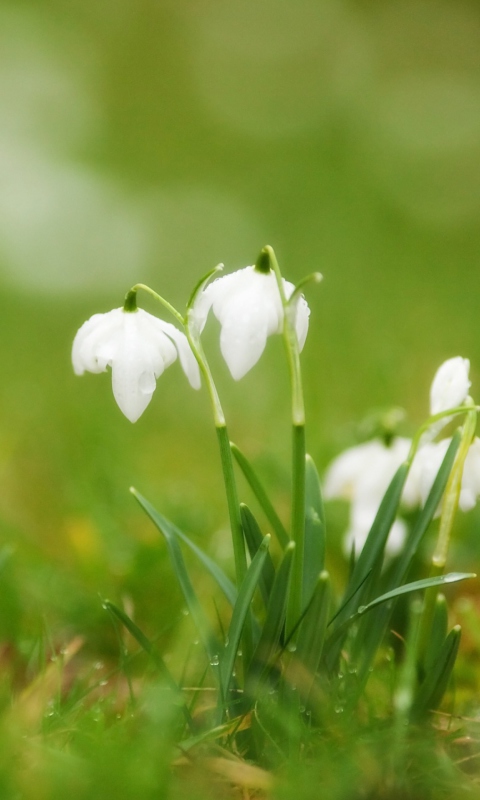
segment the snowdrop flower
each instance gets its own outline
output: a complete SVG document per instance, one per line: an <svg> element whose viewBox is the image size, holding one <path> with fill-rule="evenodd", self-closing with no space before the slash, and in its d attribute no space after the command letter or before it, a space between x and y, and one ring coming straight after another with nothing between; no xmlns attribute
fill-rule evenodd
<svg viewBox="0 0 480 800"><path fill-rule="evenodd" d="M239 380L256 364L263 352L269 335L282 333L283 328L284 312L275 274L272 270L265 272L258 269L254 266L249 266L214 281L197 297L193 311L193 321L198 331L202 331L211 307L221 326L220 346L222 354L234 379ZM295 327L300 350L303 348L307 334L310 310L304 296L299 296L296 304ZM288 300L294 290L294 285L282 278L285 294Z"/></svg>
<svg viewBox="0 0 480 800"><path fill-rule="evenodd" d="M412 490L412 495L416 491L416 500L419 505L424 505L450 443L452 439L448 438L436 443L428 443L421 447L415 457L410 472L408 481ZM459 501L459 508L465 512L471 510L476 504L477 500L480 496L480 439L476 437L470 447L464 463ZM441 512L441 503L435 515L438 516Z"/></svg>
<svg viewBox="0 0 480 800"><path fill-rule="evenodd" d="M341 498L351 502L349 527L344 538L344 549L348 553L354 543L357 554L362 549L381 502L390 482L398 468L407 458L411 443L409 439L395 437L388 448L381 440L374 440L348 449L333 461L326 474L324 484L324 495L326 499ZM406 535L406 527L402 520L396 520L391 529L387 543L386 550L389 555L393 555L401 549Z"/></svg>
<svg viewBox="0 0 480 800"><path fill-rule="evenodd" d="M463 404L468 395L468 391L471 385L469 378L469 374L470 364L469 360L461 357L454 357L444 362L438 369L432 383L430 393L430 413L434 415Z"/></svg>
<svg viewBox="0 0 480 800"><path fill-rule="evenodd" d="M129 311L119 308L106 313L96 314L83 324L75 336L72 352L72 360L75 373L80 376L86 371L97 373L104 372L109 365L112 370L112 386L115 399L122 412L133 423L139 418L149 403L156 386L156 380L176 359L178 355L185 374L193 388L200 389L200 371L185 335L174 326L140 309Z"/></svg>

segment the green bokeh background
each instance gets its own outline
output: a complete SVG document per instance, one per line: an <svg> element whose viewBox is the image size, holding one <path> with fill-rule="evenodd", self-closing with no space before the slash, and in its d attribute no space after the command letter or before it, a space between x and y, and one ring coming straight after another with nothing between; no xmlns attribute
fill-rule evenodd
<svg viewBox="0 0 480 800"><path fill-rule="evenodd" d="M6 612L0 613L0 634L9 637L17 625L34 636L45 627L54 641L83 632L92 648L105 647L107 625L98 594L130 599L150 630L174 629L176 596L163 546L127 491L132 483L227 564L229 546L215 437L206 395L192 392L177 364L162 377L149 409L133 427L114 404L108 375L75 378L70 365L70 346L76 330L91 314L119 306L130 284L143 280L182 308L196 279L222 260L229 271L252 263L265 242L274 245L285 276L294 282L315 269L324 273L323 285L308 290L312 324L303 357L310 451L320 467L355 438L354 423L375 407L406 407L412 430L427 413L429 384L439 363L457 354L471 358L474 395L479 384L480 210L480 14L478 2L399 2L298 0L294 2L195 0L18 0L0 3L0 263L2 375L0 386L1 537L15 548ZM289 457L288 385L280 337L270 340L263 359L241 383L234 385L219 358L215 323L211 322L207 343L228 417L231 436L261 469L283 514L288 517ZM470 536L471 560L479 548Z"/></svg>

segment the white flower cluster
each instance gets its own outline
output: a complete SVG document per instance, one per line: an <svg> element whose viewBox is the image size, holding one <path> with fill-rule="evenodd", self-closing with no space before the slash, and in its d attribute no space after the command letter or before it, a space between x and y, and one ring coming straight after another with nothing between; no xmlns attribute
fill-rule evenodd
<svg viewBox="0 0 480 800"><path fill-rule="evenodd" d="M140 309L130 310L120 308L103 314L96 314L80 327L73 344L72 359L74 370L79 376L86 371L98 373L111 366L114 397L125 416L133 423L139 418L149 403L156 386L156 380L178 357L190 384L197 390L200 386L200 373L198 365L185 334L172 325ZM274 271L264 272L250 266L218 279L198 294L191 316L193 324L198 332L202 331L211 308L221 324L221 351L234 379L240 379L257 363L265 347L267 337L283 331L284 311ZM295 325L299 347L303 348L308 329L309 308L302 295L295 302ZM283 280L283 289L288 300L294 289L293 284Z"/></svg>
<svg viewBox="0 0 480 800"><path fill-rule="evenodd" d="M344 539L344 552L349 553L354 544L357 554L364 544L384 494L397 469L407 458L412 443L409 439L397 437L388 446L378 439L348 449L333 461L325 475L324 494L326 499L341 498L351 502L349 526ZM403 491L402 502L406 510L424 505L451 440L447 438L438 442L424 441L416 453ZM433 415L461 405L467 399L470 386L469 375L469 360L457 357L448 360L440 366L431 385L430 398L430 410ZM459 504L462 510L467 511L474 507L480 494L480 439L475 438L469 450L464 466ZM406 534L406 524L398 518L392 527L387 544L387 553L392 556L402 548ZM448 417L433 425L435 434L449 421Z"/></svg>

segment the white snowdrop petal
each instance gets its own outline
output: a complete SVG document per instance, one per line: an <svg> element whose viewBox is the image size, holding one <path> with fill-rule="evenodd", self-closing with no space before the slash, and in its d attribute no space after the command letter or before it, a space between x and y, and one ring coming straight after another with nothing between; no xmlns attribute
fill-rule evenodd
<svg viewBox="0 0 480 800"><path fill-rule="evenodd" d="M145 375L145 373L135 374L129 370L127 362L121 362L115 361L112 366L112 386L115 399L119 407L124 414L132 423L136 422L150 402L153 392L148 392L140 390L139 380L141 375ZM152 373L153 382L156 381Z"/></svg>
<svg viewBox="0 0 480 800"><path fill-rule="evenodd" d="M309 324L310 310L308 305L304 297L300 296L297 301L296 316L296 332L300 351L302 351L307 337Z"/></svg>
<svg viewBox="0 0 480 800"><path fill-rule="evenodd" d="M186 336L173 325L162 320L158 320L161 326L163 333L172 340L176 348L180 362L184 372L192 387L197 390L201 388L201 383L200 370L197 362L189 344Z"/></svg>
<svg viewBox="0 0 480 800"><path fill-rule="evenodd" d="M96 373L104 371L106 367L103 359L98 364L98 348L107 341L121 323L121 319L118 313L122 309L116 309L106 314L95 314L81 326L75 337L72 348L72 361L75 373L80 375L87 371Z"/></svg>
<svg viewBox="0 0 480 800"><path fill-rule="evenodd" d="M283 333L284 312L281 297L274 272L262 273L253 266L249 266L228 275L218 278L197 296L191 315L192 322L198 332L203 329L210 307L221 325L220 345L222 353L233 377L237 380L244 376L258 361L264 350L268 336ZM300 297L297 302L295 324L300 350L303 346L308 330L309 308L304 298ZM283 280L286 297L290 296L294 289L294 285Z"/></svg>
<svg viewBox="0 0 480 800"><path fill-rule="evenodd" d="M385 447L381 442L374 440L348 449L339 455L330 465L325 476L323 490L326 499L338 498L351 499L356 490L356 486L362 474L370 469L371 464L382 458Z"/></svg>
<svg viewBox="0 0 480 800"><path fill-rule="evenodd" d="M239 380L256 364L265 349L267 337L267 330L266 321L259 310L251 308L245 315L231 316L224 324L221 329L220 342L221 352L234 379ZM252 320L256 320L256 324L252 324Z"/></svg>
<svg viewBox="0 0 480 800"><path fill-rule="evenodd" d="M470 361L459 356L447 360L439 367L435 375L431 386L430 395L430 408L431 414L436 414L462 404L466 400L471 383L469 378Z"/></svg>
<svg viewBox="0 0 480 800"><path fill-rule="evenodd" d="M187 377L194 388L200 388L199 370L185 335L175 328L141 309L127 313L121 308L106 313L95 315L80 328L75 338L72 349L72 361L75 373L82 375L84 371L97 372L104 371L108 365L112 367L112 386L115 399L121 410L130 421L135 422L143 412L150 401L156 386L156 380L170 364L176 360L178 354Z"/></svg>

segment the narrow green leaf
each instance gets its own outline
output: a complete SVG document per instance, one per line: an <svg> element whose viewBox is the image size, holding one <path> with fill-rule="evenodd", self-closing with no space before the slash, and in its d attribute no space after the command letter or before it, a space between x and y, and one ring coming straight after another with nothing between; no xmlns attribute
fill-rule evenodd
<svg viewBox="0 0 480 800"><path fill-rule="evenodd" d="M418 691L412 710L412 717L416 719L420 718L430 710L436 709L440 703L447 688L454 666L460 642L461 632L461 628L457 625L449 633L437 658L432 667L426 676Z"/></svg>
<svg viewBox="0 0 480 800"><path fill-rule="evenodd" d="M331 590L331 583L328 571L322 571L318 577L312 600L303 620L300 629L297 641L297 654L313 678L320 662L327 628L330 608Z"/></svg>
<svg viewBox="0 0 480 800"><path fill-rule="evenodd" d="M195 733L195 726L180 689L162 658L152 643L124 611L106 599L103 603L103 607L119 619L119 620L148 655L159 670L166 682L177 698L188 725L191 731Z"/></svg>
<svg viewBox="0 0 480 800"><path fill-rule="evenodd" d="M446 453L423 508L417 517L403 549L397 561L390 574L386 576L386 589L393 589L403 583L420 544L432 520L440 502L461 440L461 434L458 430L454 435ZM369 623L368 635L358 642L357 655L363 649L361 662L358 667L357 675L359 689L368 677L370 667L386 631L395 603L393 602L377 609Z"/></svg>
<svg viewBox="0 0 480 800"><path fill-rule="evenodd" d="M361 615L380 604L404 594L410 593L414 591L426 589L477 577L475 573L457 573L453 572L445 575L418 580L404 585L385 593L369 603L358 608L357 614Z"/></svg>
<svg viewBox="0 0 480 800"><path fill-rule="evenodd" d="M355 565L345 592L344 597L353 596L362 583L366 582L369 574L378 575L386 543L390 530L396 516L401 496L409 468L408 464L404 463L399 467L390 484L383 498L364 546ZM337 619L337 626L341 624L351 612L353 607L353 599L345 603L343 608Z"/></svg>
<svg viewBox="0 0 480 800"><path fill-rule="evenodd" d="M396 566L392 573L391 579L392 587L401 583L405 576L415 555L423 537L433 518L441 501L461 440L461 431L457 430L453 436L423 508L419 514L410 534L401 553Z"/></svg>
<svg viewBox="0 0 480 800"><path fill-rule="evenodd" d="M325 560L326 534L325 517L320 480L313 460L308 454L306 458L305 491L305 531L304 554L303 587L303 608L309 603L317 584L319 574L323 571Z"/></svg>
<svg viewBox="0 0 480 800"><path fill-rule="evenodd" d="M327 641L330 645L334 642L338 641L343 636L350 626L364 614L369 612L381 604L397 597L398 596L416 591L476 577L475 573L449 573L445 575L415 581L388 592L378 597L366 605L360 606L356 612L347 619L343 621L341 625L332 632Z"/></svg>
<svg viewBox="0 0 480 800"><path fill-rule="evenodd" d="M427 674L435 663L447 637L448 627L448 608L446 598L442 593L437 595L430 636L425 653L425 670Z"/></svg>
<svg viewBox="0 0 480 800"><path fill-rule="evenodd" d="M174 570L185 600L188 609L210 660L214 660L219 650L219 644L211 629L200 604L188 574L175 532L171 525L142 495L132 488L131 491L135 498L146 512L159 531L163 534Z"/></svg>
<svg viewBox="0 0 480 800"><path fill-rule="evenodd" d="M233 612L227 636L226 645L220 659L220 677L221 697L225 700L232 678L232 674L240 640L245 621L250 609L251 600L259 582L265 560L267 555L271 537L267 535L263 540L247 571L245 578L240 588Z"/></svg>
<svg viewBox="0 0 480 800"><path fill-rule="evenodd" d="M255 555L262 543L263 537L259 526L253 514L245 504L240 504L240 510L243 530L251 560ZM259 583L259 587L266 608L268 605L268 601L275 577L275 569L270 554L267 552L262 573Z"/></svg>
<svg viewBox="0 0 480 800"><path fill-rule="evenodd" d="M262 484L250 463L244 455L235 444L231 443L230 444L233 455L264 512L283 550L291 540L275 510Z"/></svg>
<svg viewBox="0 0 480 800"><path fill-rule="evenodd" d="M170 533L185 543L196 556L206 569L222 591L229 603L233 606L237 596L237 591L232 581L228 578L220 567L206 554L185 534L181 530L154 508L155 516L151 515L149 510L153 507L148 503L148 509L140 499L141 495L132 488L131 492L141 504L156 526L162 531L162 526L169 529Z"/></svg>
<svg viewBox="0 0 480 800"><path fill-rule="evenodd" d="M258 685L262 683L267 676L284 627L289 588L291 577L295 544L291 541L285 549L283 558L278 568L270 595L266 616L259 641L253 656L248 678L248 689L253 695L257 694Z"/></svg>
<svg viewBox="0 0 480 800"><path fill-rule="evenodd" d="M399 763L403 759L408 720L411 712L417 683L417 669L420 635L419 637L422 611L422 603L419 598L415 598L410 606L409 623L406 638L404 659L398 673L398 679L394 694L393 701L395 716L395 735L393 745L396 759Z"/></svg>

